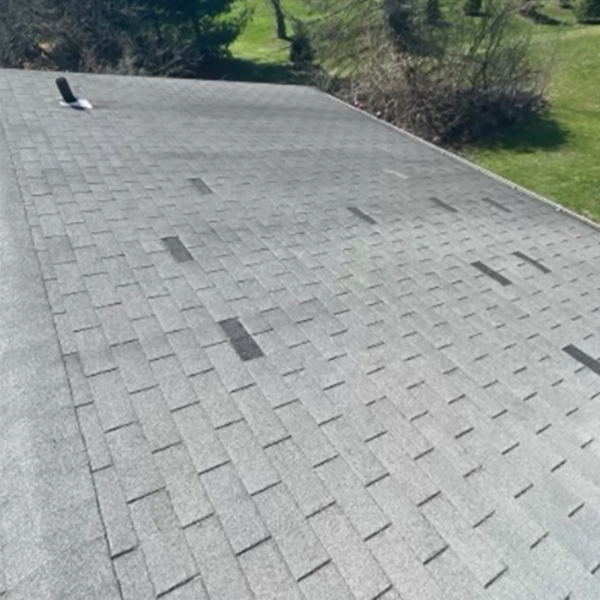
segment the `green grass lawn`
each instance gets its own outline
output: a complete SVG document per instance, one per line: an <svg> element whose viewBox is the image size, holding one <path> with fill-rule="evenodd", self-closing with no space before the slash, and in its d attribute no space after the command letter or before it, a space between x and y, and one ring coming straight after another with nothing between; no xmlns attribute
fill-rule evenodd
<svg viewBox="0 0 600 600"><path fill-rule="evenodd" d="M284 64L288 63L289 49L289 44L282 40L277 40L273 10L269 0L240 0L241 4L252 9L252 17L243 33L234 43L231 48L234 57L261 63ZM303 0L282 0L282 6L285 14L288 27L288 35L293 33L292 22L293 18L307 19L311 16Z"/></svg>
<svg viewBox="0 0 600 600"><path fill-rule="evenodd" d="M554 25L537 24L533 26L536 40L543 51L551 47L555 53L549 90L550 108L548 114L525 127L509 131L501 138L464 151L463 155L484 167L600 222L600 26L579 26L575 24L572 11L560 9L554 0L547 0L544 14L555 21ZM283 68L287 61L288 51L286 43L276 39L275 23L269 0L246 0L254 9L254 15L246 30L232 48L234 56L245 59L261 67ZM283 0L283 7L287 17L310 17L300 0Z"/></svg>
<svg viewBox="0 0 600 600"><path fill-rule="evenodd" d="M556 27L540 26L536 34L556 40L555 54L549 90L551 105L548 115L526 127L507 132L503 137L484 146L464 153L471 160L511 180L550 198L580 213L600 222L600 26L585 27L568 25L556 32ZM552 16L564 19L570 14L556 9Z"/></svg>

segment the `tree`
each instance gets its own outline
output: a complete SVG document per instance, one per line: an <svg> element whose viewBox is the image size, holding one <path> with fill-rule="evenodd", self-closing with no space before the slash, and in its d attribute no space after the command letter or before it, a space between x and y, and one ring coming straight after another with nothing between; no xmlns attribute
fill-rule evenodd
<svg viewBox="0 0 600 600"><path fill-rule="evenodd" d="M285 17L284 13L281 6L281 0L270 0L274 13L276 24L276 30L278 39L289 41L290 40L287 34L287 29Z"/></svg>
<svg viewBox="0 0 600 600"><path fill-rule="evenodd" d="M427 0L425 8L426 21L428 25L436 25L440 23L441 19L441 11L440 7L439 0Z"/></svg>
<svg viewBox="0 0 600 600"><path fill-rule="evenodd" d="M29 48L45 48L44 53L59 69L90 71L113 71L181 76L198 76L209 62L227 54L227 48L243 28L247 15L244 11L233 18L230 12L236 0L0 0L0 28L13 34L0 36L0 58L2 66L21 66L23 51L14 52L16 41Z"/></svg>
<svg viewBox="0 0 600 600"><path fill-rule="evenodd" d="M371 111L424 137L442 144L460 144L504 129L510 125L527 119L544 109L544 72L533 60L535 53L530 50L530 31L519 26L515 16L517 8L512 0L486 0L479 18L473 19L465 15L461 3L445 5L443 26L430 26L428 15L429 2L425 0L340 0L345 8L325 14L313 35L316 41L317 59L331 73L346 80L341 93L350 101L358 99Z"/></svg>
<svg viewBox="0 0 600 600"><path fill-rule="evenodd" d="M575 8L577 19L580 23L600 23L600 0L579 0Z"/></svg>
<svg viewBox="0 0 600 600"><path fill-rule="evenodd" d="M465 15L470 16L479 16L481 13L482 4L482 0L467 0L464 5L464 11Z"/></svg>

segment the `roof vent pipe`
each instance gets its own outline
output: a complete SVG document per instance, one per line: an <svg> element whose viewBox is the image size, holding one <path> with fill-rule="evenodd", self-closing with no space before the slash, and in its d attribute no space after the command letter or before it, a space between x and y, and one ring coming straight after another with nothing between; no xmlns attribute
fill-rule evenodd
<svg viewBox="0 0 600 600"><path fill-rule="evenodd" d="M56 84L61 94L63 100L62 104L79 110L89 109L93 108L90 102L84 99L78 99L74 94L67 80L63 77L56 78Z"/></svg>

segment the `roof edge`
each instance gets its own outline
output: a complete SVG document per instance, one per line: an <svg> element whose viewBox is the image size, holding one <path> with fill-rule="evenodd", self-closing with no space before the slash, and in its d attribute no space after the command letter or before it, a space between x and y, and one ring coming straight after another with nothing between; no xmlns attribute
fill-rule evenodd
<svg viewBox="0 0 600 600"><path fill-rule="evenodd" d="M350 109L368 117L424 145L437 151L443 155L449 157L486 175L513 189L521 192L540 202L548 205L578 221L600 231L600 224L562 205L555 200L546 197L520 185L469 160L419 137L366 111L360 109L351 105L337 97L321 90L317 90L335 101L342 104Z"/></svg>

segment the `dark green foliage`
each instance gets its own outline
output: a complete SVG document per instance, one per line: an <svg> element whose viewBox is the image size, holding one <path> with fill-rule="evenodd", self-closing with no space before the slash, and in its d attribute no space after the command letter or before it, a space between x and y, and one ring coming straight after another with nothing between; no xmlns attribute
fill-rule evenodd
<svg viewBox="0 0 600 600"><path fill-rule="evenodd" d="M467 0L464 5L464 11L465 15L470 16L478 16L481 14L482 4L482 0Z"/></svg>
<svg viewBox="0 0 600 600"><path fill-rule="evenodd" d="M423 25L419 8L415 2L411 3L404 0L384 0L383 5L383 13L393 42L398 52L405 52L419 54L425 53L427 44L426 39L427 35L422 26Z"/></svg>
<svg viewBox="0 0 600 600"><path fill-rule="evenodd" d="M442 15L441 14L440 4L439 0L427 0L425 7L425 16L427 24L432 25L440 24Z"/></svg>
<svg viewBox="0 0 600 600"><path fill-rule="evenodd" d="M294 33L291 39L290 48L290 62L297 66L305 66L311 64L314 58L314 52L312 46L308 29L306 25L303 21L294 18L293 23Z"/></svg>
<svg viewBox="0 0 600 600"><path fill-rule="evenodd" d="M23 66L23 62L30 61L39 66L76 71L109 71L180 76L198 76L209 63L227 55L227 49L241 31L245 23L246 13L234 18L229 15L235 0L0 0L0 66ZM23 47L32 49L33 59L24 51ZM15 35L6 35L4 31L15 31Z"/></svg>
<svg viewBox="0 0 600 600"><path fill-rule="evenodd" d="M600 0L579 0L575 7L577 19L580 23L600 23Z"/></svg>

